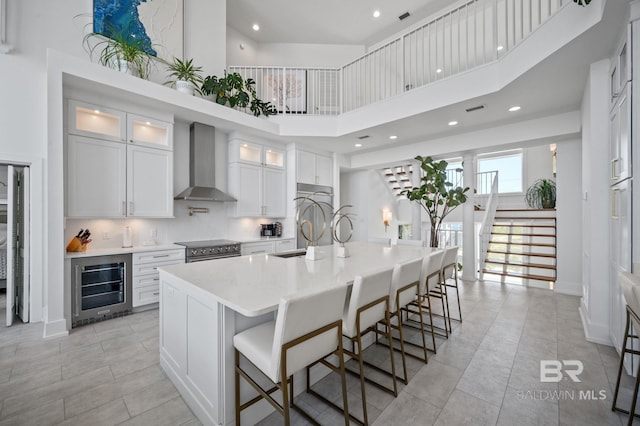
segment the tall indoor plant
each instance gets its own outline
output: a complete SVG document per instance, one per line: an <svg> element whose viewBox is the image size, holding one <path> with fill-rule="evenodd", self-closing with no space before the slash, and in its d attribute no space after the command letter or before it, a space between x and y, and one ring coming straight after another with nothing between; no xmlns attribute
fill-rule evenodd
<svg viewBox="0 0 640 426"><path fill-rule="evenodd" d="M470 191L468 187L464 188L457 186L447 180L446 170L448 163L444 160L436 161L429 157L416 156L415 159L420 162L421 170L425 173L421 180L422 184L418 187L408 190L403 191L409 200L418 202L428 215L430 219L431 228L430 247L438 247L439 241L439 233L442 223L446 216L458 206L466 202L468 197L465 192Z"/></svg>

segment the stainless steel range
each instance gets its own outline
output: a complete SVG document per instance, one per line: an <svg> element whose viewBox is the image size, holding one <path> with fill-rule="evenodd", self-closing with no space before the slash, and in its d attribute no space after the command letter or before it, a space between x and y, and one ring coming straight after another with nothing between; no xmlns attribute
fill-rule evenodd
<svg viewBox="0 0 640 426"><path fill-rule="evenodd" d="M240 256L241 252L240 243L228 240L206 240L202 241L177 242L176 244L186 246L186 253L185 260L187 263Z"/></svg>

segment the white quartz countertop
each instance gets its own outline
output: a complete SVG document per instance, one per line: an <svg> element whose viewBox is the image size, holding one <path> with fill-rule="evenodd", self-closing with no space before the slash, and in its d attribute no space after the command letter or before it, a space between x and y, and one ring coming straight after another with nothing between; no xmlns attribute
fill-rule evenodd
<svg viewBox="0 0 640 426"><path fill-rule="evenodd" d="M162 244L146 246L137 246L125 248L118 247L93 249L89 246L85 252L66 252L65 258L76 258L97 256L119 254L123 254L141 252L158 251L174 249L185 249L185 247L180 245L170 243L168 244Z"/></svg>
<svg viewBox="0 0 640 426"><path fill-rule="evenodd" d="M254 255L169 266L159 268L161 281L164 277L173 283L190 286L204 297L212 298L243 315L252 317L276 310L281 297L299 293L313 293L340 286L351 285L356 275L392 266L399 262L423 257L434 249L409 246L394 246L390 247L379 244L353 242L346 245L350 253L350 258L337 258L337 245L316 247L319 259L314 261L306 260L304 256L283 258L270 254Z"/></svg>

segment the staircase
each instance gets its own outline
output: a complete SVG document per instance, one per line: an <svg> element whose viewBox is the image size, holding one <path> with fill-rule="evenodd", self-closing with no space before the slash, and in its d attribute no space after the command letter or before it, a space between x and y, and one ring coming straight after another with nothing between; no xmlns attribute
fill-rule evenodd
<svg viewBox="0 0 640 426"><path fill-rule="evenodd" d="M489 244L483 270L484 279L494 281L552 289L556 280L556 220L555 209L534 210L530 209L498 209L491 230Z"/></svg>

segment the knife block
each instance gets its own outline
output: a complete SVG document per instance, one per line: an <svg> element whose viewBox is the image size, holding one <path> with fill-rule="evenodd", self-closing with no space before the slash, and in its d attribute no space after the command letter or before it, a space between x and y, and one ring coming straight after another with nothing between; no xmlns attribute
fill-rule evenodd
<svg viewBox="0 0 640 426"><path fill-rule="evenodd" d="M87 248L88 243L82 243L77 237L73 237L72 239L67 246L66 249L67 252L85 252Z"/></svg>

